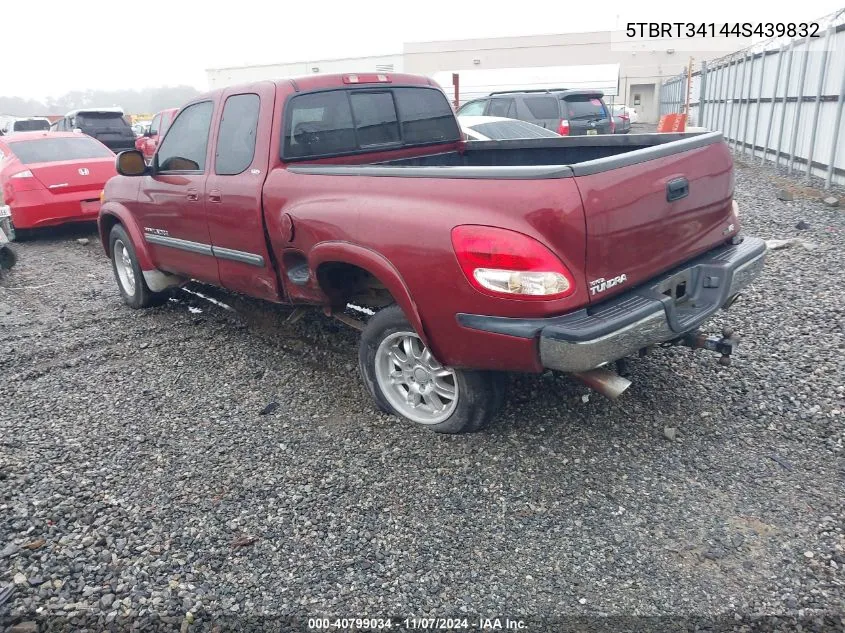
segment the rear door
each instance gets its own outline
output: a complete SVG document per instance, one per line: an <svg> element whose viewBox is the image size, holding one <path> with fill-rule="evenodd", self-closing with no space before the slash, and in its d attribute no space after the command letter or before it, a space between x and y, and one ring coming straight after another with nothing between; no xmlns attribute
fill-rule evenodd
<svg viewBox="0 0 845 633"><path fill-rule="evenodd" d="M488 116L494 116L510 118L517 118L516 100L511 97L495 97L490 99L485 114Z"/></svg>
<svg viewBox="0 0 845 633"><path fill-rule="evenodd" d="M732 160L726 144L722 141L678 153L587 175L576 175L576 182L584 205L587 233L587 280L592 289L590 301L599 301L620 291L628 289L724 242L735 232L736 219L732 210L733 187ZM601 280L617 280L612 288L604 291ZM624 161L624 153L617 160Z"/></svg>
<svg viewBox="0 0 845 633"><path fill-rule="evenodd" d="M526 95L522 100L524 106L527 111L524 117L521 113L518 118L525 120L550 130L557 131L561 120L559 105L559 101L554 95L538 95L536 96Z"/></svg>
<svg viewBox="0 0 845 633"><path fill-rule="evenodd" d="M206 208L211 241L219 272L221 285L232 290L273 301L281 300L275 269L269 253L265 236L262 200L263 187L269 164L269 149L276 89L273 83L265 82L251 87L249 91L226 91L221 99L222 113L216 134L213 163L206 187Z"/></svg>
<svg viewBox="0 0 845 633"><path fill-rule="evenodd" d="M563 96L561 100L561 106L563 113L563 118L569 121L570 135L611 134L611 121L608 110L603 102L600 94L577 93Z"/></svg>
<svg viewBox="0 0 845 633"><path fill-rule="evenodd" d="M185 108L174 122L169 133L153 159L153 174L142 177L134 212L142 228L156 266L166 271L219 285L219 276L216 262L213 256L206 214L206 183L211 163L209 138L215 103L207 100L193 103Z"/></svg>

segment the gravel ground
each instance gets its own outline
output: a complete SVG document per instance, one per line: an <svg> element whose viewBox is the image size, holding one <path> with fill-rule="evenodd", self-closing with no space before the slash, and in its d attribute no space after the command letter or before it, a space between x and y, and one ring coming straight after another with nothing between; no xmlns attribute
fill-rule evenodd
<svg viewBox="0 0 845 633"><path fill-rule="evenodd" d="M138 312L122 306L108 262L89 227L49 232L18 246L19 264L0 284L0 402L0 585L17 589L0 611L0 627L38 620L43 627L98 630L110 623L191 631L274 623L282 630L306 627L307 616L410 616L523 618L529 630L561 630L573 622L666 628L681 617L729 626L761 614L804 618L827 614L816 630L845 628L845 392L845 212L809 198L815 191L800 189L792 203L776 200L775 191L789 180L774 170L737 164L737 196L746 233L768 238L800 237L810 242L771 252L763 279L712 326L732 325L744 338L732 367L723 368L712 353L668 349L630 363L633 386L619 403L611 403L564 378L514 375L506 408L489 431L469 436L439 436L375 411L356 375L356 333L314 311L292 324L290 311L197 285L189 287L228 306L182 291L161 308Z"/></svg>

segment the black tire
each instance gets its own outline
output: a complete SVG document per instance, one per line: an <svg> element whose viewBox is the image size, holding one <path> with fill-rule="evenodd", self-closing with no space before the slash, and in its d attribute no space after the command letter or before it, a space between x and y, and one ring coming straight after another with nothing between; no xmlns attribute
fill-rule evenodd
<svg viewBox="0 0 845 633"><path fill-rule="evenodd" d="M415 332L399 306L394 305L380 311L369 320L362 334L359 349L359 368L366 388L381 410L409 420L436 432L453 434L479 431L488 425L503 403L506 383L506 375L495 372L454 369L455 383L457 387L457 402L453 411L447 419L436 423L425 423L412 420L391 404L380 386L376 376L376 355L379 347L386 338L398 332Z"/></svg>
<svg viewBox="0 0 845 633"><path fill-rule="evenodd" d="M155 293L150 290L145 281L131 240L121 224L116 224L111 230L109 240L109 251L111 259L113 272L123 301L133 309L141 309L162 303L166 297L163 293ZM134 289L130 291L121 279L116 260L116 245L124 247L134 275Z"/></svg>

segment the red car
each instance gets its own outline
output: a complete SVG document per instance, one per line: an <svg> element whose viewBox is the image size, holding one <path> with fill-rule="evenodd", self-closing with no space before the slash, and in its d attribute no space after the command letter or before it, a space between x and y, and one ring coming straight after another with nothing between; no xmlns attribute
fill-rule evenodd
<svg viewBox="0 0 845 633"><path fill-rule="evenodd" d="M115 154L103 144L93 138L76 133L28 132L0 138L0 216L11 219L11 232L19 237L22 230L56 225L68 222L96 220L101 205L100 196L107 180L115 175Z"/></svg>
<svg viewBox="0 0 845 633"><path fill-rule="evenodd" d="M358 361L364 384L380 408L439 432L475 431L484 425L503 402L502 372L566 371L605 395L616 397L631 383L607 369L620 359L669 342L719 352L728 364L735 340L727 329L717 338L698 333L699 327L734 300L762 271L766 248L762 239L740 236L731 153L720 133L603 135L465 142L446 95L427 78L402 74L353 74L314 76L228 87L197 98L182 108L148 166L139 151L121 152L116 163L120 175L107 183L99 220L100 236L125 303L137 309L166 299L165 288L195 280L278 303L311 304L362 330ZM693 386L660 385L679 393Z"/></svg>
<svg viewBox="0 0 845 633"><path fill-rule="evenodd" d="M153 119L148 132L141 137L136 139L135 146L137 150L141 151L146 161L149 162L153 156L160 140L164 135L178 112L178 108L174 108L164 110L156 114Z"/></svg>

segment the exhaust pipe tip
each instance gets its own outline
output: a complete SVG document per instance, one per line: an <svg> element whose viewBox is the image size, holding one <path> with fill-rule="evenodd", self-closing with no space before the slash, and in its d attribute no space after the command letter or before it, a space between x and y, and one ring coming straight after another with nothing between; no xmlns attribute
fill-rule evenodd
<svg viewBox="0 0 845 633"><path fill-rule="evenodd" d="M723 309L727 310L738 300L742 297L742 293L737 293L730 296L727 300L723 306Z"/></svg>
<svg viewBox="0 0 845 633"><path fill-rule="evenodd" d="M631 381L609 370L602 368L597 368L592 370L571 374L577 379L587 386L611 400L616 400L632 385Z"/></svg>

